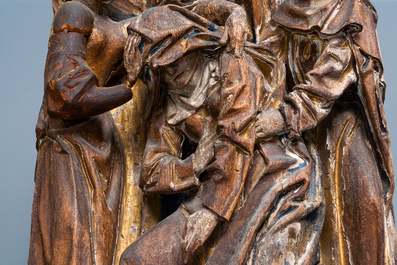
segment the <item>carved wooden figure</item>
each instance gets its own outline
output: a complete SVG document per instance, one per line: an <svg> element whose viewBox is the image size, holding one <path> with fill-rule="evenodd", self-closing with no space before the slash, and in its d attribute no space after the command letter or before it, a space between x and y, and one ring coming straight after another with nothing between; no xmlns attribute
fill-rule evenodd
<svg viewBox="0 0 397 265"><path fill-rule="evenodd" d="M327 211L320 247L321 264L396 264L396 231L393 213L392 198L394 187L394 178L389 135L383 107L385 96L385 87L382 62L376 32L377 14L370 1L343 0L313 1L306 3L305 1L287 0L277 6L272 15L272 31L260 30L266 32L256 40L272 47L272 49L285 62L287 69L287 94L280 109L285 118L290 137L306 134L314 142L321 157L322 167L323 190L326 198Z"/></svg>
<svg viewBox="0 0 397 265"><path fill-rule="evenodd" d="M315 1L293 0L253 0L249 1L201 0L191 3L180 1L115 1L88 0L60 2L53 0L54 17L46 65L44 99L37 126L38 148L29 264L170 264L396 264L396 231L391 200L395 188L389 136L383 108L385 89L382 64L376 33L376 11L368 0L331 0Z"/></svg>
<svg viewBox="0 0 397 265"><path fill-rule="evenodd" d="M299 259L309 262L318 260L317 253L325 212L324 199L321 186L320 163L313 144L307 143L300 136L292 142L286 135L277 136L287 130L282 115L275 109L285 97L285 76L284 65L267 49L244 40L246 24L245 12L237 5L221 1L199 1L193 5L182 7L171 5L146 10L132 21L130 29L134 32L126 49L126 64L132 83L142 69L141 78L147 82L152 95L157 95L154 108L149 107L151 115L150 127L142 164L141 186L146 193L168 194L172 193L183 194L185 200L178 209L134 242L122 255L121 264L241 264L248 261L258 264L292 262ZM255 148L256 115L262 109L261 115L266 116L269 122L268 137ZM227 25L224 30L205 18ZM207 134L207 126L215 128ZM225 46L225 39L231 39Z"/></svg>
<svg viewBox="0 0 397 265"><path fill-rule="evenodd" d="M123 184L124 158L120 139L109 111L131 99L133 90L124 84L109 86L120 73L119 69L127 36L126 28L129 20L122 20L131 12L137 11L133 8L124 13L114 11L114 7L98 1L71 1L59 5L54 1L54 16L45 71L44 98L36 130L38 154L35 179L35 190L32 215L32 225L29 264L112 264L114 254L119 222L118 218Z"/></svg>

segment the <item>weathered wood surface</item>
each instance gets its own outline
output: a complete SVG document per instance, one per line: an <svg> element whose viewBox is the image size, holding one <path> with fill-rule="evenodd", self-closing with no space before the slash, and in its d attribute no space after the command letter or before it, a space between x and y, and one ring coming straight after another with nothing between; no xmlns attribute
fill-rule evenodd
<svg viewBox="0 0 397 265"><path fill-rule="evenodd" d="M383 108L385 89L383 69L376 32L377 13L369 1L347 0L301 1L254 0L250 1L199 0L194 3L116 0L62 1L53 0L54 16L45 73L44 99L37 126L38 147L29 264L323 264L396 264L396 235L392 202L394 179L389 136Z"/></svg>

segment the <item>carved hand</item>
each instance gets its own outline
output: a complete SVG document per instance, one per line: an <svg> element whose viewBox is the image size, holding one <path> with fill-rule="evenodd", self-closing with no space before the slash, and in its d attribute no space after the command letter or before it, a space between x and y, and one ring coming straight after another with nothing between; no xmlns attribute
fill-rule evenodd
<svg viewBox="0 0 397 265"><path fill-rule="evenodd" d="M188 218L187 222L186 229L183 234L182 239L182 260L186 263L188 262L191 256L197 248L203 244L208 238L219 222L219 218L217 214L206 208L204 208L192 214Z"/></svg>
<svg viewBox="0 0 397 265"><path fill-rule="evenodd" d="M138 78L139 75L142 68L142 57L140 52L139 51L139 45L141 42L141 36L134 32L128 36L125 47L124 54L124 64L128 74L128 78L127 79L128 85L132 87L135 83Z"/></svg>
<svg viewBox="0 0 397 265"><path fill-rule="evenodd" d="M248 28L247 17L246 13L244 9L239 7L234 9L234 10L227 20L225 26L225 30L224 34L220 40L220 45L224 45L228 44L230 49L234 52L235 56L240 57L244 47L244 44L247 38L248 34Z"/></svg>
<svg viewBox="0 0 397 265"><path fill-rule="evenodd" d="M255 129L257 141L266 140L266 139L283 133L286 131L284 119L281 113L278 109L272 108L265 108L257 115L255 125Z"/></svg>
<svg viewBox="0 0 397 265"><path fill-rule="evenodd" d="M211 130L211 125L212 119L206 117L206 121L204 126L203 135L199 142L199 143L196 149L195 153L192 154L193 166L196 175L198 175L204 171L206 167L213 158L214 156L214 149L213 144L215 140L216 136L216 132L215 130Z"/></svg>

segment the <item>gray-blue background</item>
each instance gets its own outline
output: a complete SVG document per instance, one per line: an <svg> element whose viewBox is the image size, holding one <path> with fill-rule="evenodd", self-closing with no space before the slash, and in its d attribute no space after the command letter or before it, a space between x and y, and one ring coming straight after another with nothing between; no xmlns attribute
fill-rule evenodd
<svg viewBox="0 0 397 265"><path fill-rule="evenodd" d="M34 185L34 171L36 155L34 129L43 94L43 74L47 48L47 43L52 21L51 0L1 0L0 11L0 134L0 208L0 264L26 264L28 254L30 226L30 216ZM388 87L386 105L386 113L392 137L392 151L397 159L397 92L395 88L397 84L397 73L394 68L397 61L396 35L397 17L397 0L373 0L372 2L378 11L379 17L378 29L379 39L382 51ZM394 205L397 205L397 201L394 197ZM393 163L397 165L395 158Z"/></svg>

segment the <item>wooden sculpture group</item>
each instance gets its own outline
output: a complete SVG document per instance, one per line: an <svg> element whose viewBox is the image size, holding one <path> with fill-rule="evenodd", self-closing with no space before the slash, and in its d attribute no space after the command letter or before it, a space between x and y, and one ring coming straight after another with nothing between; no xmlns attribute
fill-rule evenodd
<svg viewBox="0 0 397 265"><path fill-rule="evenodd" d="M38 157L36 166L30 249L28 264L84 264L91 265L161 264L165 265L192 264L228 265L237 264L397 264L397 241L392 202L394 179L389 135L384 112L385 87L382 62L376 32L377 13L369 0L256 0L231 2L224 0L170 1L104 0L53 0L54 15L44 76L44 97L36 128Z"/></svg>

